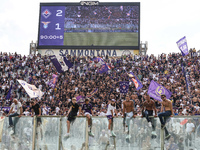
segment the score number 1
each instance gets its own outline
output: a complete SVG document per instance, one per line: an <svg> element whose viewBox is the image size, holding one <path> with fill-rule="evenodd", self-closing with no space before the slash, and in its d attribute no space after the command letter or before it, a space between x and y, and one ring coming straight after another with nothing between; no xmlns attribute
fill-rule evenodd
<svg viewBox="0 0 200 150"><path fill-rule="evenodd" d="M62 10L57 10L56 16L59 17L63 16L62 15ZM54 24L56 25L55 31L56 30L61 30L60 25L59 27L59 23Z"/></svg>

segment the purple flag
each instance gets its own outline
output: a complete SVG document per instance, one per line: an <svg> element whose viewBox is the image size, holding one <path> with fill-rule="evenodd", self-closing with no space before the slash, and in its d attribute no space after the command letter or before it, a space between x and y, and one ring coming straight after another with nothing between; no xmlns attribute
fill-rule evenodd
<svg viewBox="0 0 200 150"><path fill-rule="evenodd" d="M162 101L161 96L163 94L165 94L167 99L169 99L171 97L172 93L167 89L163 86L159 84L153 80L152 80L149 86L148 93L148 95L156 100Z"/></svg>
<svg viewBox="0 0 200 150"><path fill-rule="evenodd" d="M66 56L63 56L63 57L65 64L69 67L67 68L71 68L73 66L73 62L72 64L69 60L67 60Z"/></svg>
<svg viewBox="0 0 200 150"><path fill-rule="evenodd" d="M85 99L85 97L83 96L78 96L76 97L77 101L78 104L83 104Z"/></svg>
<svg viewBox="0 0 200 150"><path fill-rule="evenodd" d="M61 73L63 73L62 67L55 55L51 55L53 56L49 56L50 59L53 64L58 72Z"/></svg>
<svg viewBox="0 0 200 150"><path fill-rule="evenodd" d="M121 81L120 83L119 81L120 87L120 93L128 93L129 87L129 82L127 81Z"/></svg>
<svg viewBox="0 0 200 150"><path fill-rule="evenodd" d="M182 56L188 55L189 51L188 53L188 48L187 43L185 35L184 37L180 39L180 40L176 42L182 54Z"/></svg>
<svg viewBox="0 0 200 150"><path fill-rule="evenodd" d="M53 73L52 78L49 82L48 85L53 88L55 88L58 78L58 76L54 74Z"/></svg>
<svg viewBox="0 0 200 150"><path fill-rule="evenodd" d="M133 72L129 72L131 73L127 73L130 78L130 79L134 84L136 88L136 90L140 90L143 86L139 79L138 80L137 76L134 75Z"/></svg>
<svg viewBox="0 0 200 150"><path fill-rule="evenodd" d="M96 65L96 66L100 66L100 70L99 68L98 73L103 74L101 73L107 72L110 68L106 63L101 57L95 57L93 60Z"/></svg>
<svg viewBox="0 0 200 150"><path fill-rule="evenodd" d="M11 95L12 85L11 86L6 97L6 100L10 99Z"/></svg>
<svg viewBox="0 0 200 150"><path fill-rule="evenodd" d="M88 98L92 97L96 92L97 94L98 88L97 88L93 91L92 91L88 97Z"/></svg>
<svg viewBox="0 0 200 150"><path fill-rule="evenodd" d="M103 73L108 71L109 69L107 65L105 64L103 65L102 65L100 69L99 68L98 73L102 74Z"/></svg>

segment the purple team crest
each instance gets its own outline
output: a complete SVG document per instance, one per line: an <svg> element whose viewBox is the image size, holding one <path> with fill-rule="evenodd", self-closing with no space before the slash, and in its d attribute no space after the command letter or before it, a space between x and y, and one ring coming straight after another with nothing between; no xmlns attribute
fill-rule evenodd
<svg viewBox="0 0 200 150"><path fill-rule="evenodd" d="M120 83L119 81L120 87L120 93L127 93L129 88L129 82L127 81L121 81Z"/></svg>
<svg viewBox="0 0 200 150"><path fill-rule="evenodd" d="M169 99L171 97L172 93L167 89L153 80L152 80L149 86L148 93L148 95L156 100L162 101L161 96L162 94L166 95L166 98Z"/></svg>
<svg viewBox="0 0 200 150"><path fill-rule="evenodd" d="M162 86L158 86L156 89L155 93L157 94L155 95L162 96L160 95L165 94L165 90Z"/></svg>
<svg viewBox="0 0 200 150"><path fill-rule="evenodd" d="M47 9L45 9L42 13L43 16L47 19L51 14L51 12Z"/></svg>

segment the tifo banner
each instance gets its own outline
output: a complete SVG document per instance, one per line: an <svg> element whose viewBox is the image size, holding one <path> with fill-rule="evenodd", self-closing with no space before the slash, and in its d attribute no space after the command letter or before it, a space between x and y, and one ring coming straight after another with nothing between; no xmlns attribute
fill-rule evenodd
<svg viewBox="0 0 200 150"><path fill-rule="evenodd" d="M129 82L127 81L121 81L120 83L119 81L120 87L120 93L128 93L129 87Z"/></svg>
<svg viewBox="0 0 200 150"><path fill-rule="evenodd" d="M26 81L22 80L18 80L17 78L17 80L22 86L30 97L31 98L37 98L37 96L40 100L43 94L41 90L36 88L36 86L34 85L28 84Z"/></svg>
<svg viewBox="0 0 200 150"><path fill-rule="evenodd" d="M180 40L176 42L183 56L188 55L189 51L188 53L188 48L187 43L185 35L184 37L180 39Z"/></svg>
<svg viewBox="0 0 200 150"><path fill-rule="evenodd" d="M156 100L162 101L161 96L162 94L166 95L167 100L168 99L170 98L172 93L167 89L163 86L159 84L153 80L152 80L149 86L148 93L148 95Z"/></svg>
<svg viewBox="0 0 200 150"><path fill-rule="evenodd" d="M2 140L3 127L5 117L0 117L0 143Z"/></svg>

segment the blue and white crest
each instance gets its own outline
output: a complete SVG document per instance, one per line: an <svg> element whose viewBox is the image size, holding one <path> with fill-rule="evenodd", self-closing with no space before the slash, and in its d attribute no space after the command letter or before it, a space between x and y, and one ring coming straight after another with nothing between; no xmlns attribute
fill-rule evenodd
<svg viewBox="0 0 200 150"><path fill-rule="evenodd" d="M48 24L51 22L42 22L43 24L44 29L47 29L48 28Z"/></svg>

